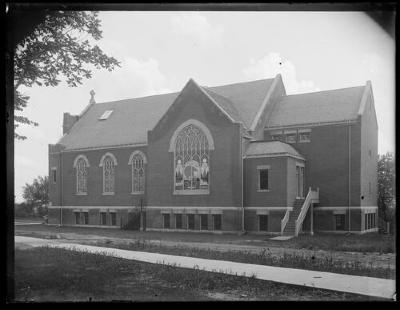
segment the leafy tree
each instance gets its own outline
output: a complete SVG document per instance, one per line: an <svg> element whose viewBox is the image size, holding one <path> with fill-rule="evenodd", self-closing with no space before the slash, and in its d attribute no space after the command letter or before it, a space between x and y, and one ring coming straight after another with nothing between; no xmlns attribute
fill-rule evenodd
<svg viewBox="0 0 400 310"><path fill-rule="evenodd" d="M49 203L49 183L47 175L44 177L40 176L34 180L32 184L26 183L23 189L23 197L28 205L39 208Z"/></svg>
<svg viewBox="0 0 400 310"><path fill-rule="evenodd" d="M393 154L388 152L388 153L379 156L378 165L378 204L379 214L382 219L386 221L393 221L394 219L395 191L396 193L395 177L396 179L395 170L395 160Z"/></svg>
<svg viewBox="0 0 400 310"><path fill-rule="evenodd" d="M30 87L34 85L57 86L63 78L68 86L75 87L82 83L83 78L89 79L92 75L91 68L112 70L121 63L114 58L106 55L97 45L93 45L91 41L98 41L103 37L100 28L100 20L97 12L71 11L53 11L46 14L43 21L36 26L33 30L16 43L14 54L14 112L20 112L27 106L29 97L20 91L20 86ZM14 120L15 129L21 124L25 124L37 126L37 123L21 115L15 115ZM27 139L15 132L15 139Z"/></svg>
<svg viewBox="0 0 400 310"><path fill-rule="evenodd" d="M23 203L15 204L14 205L14 213L15 217L22 217L22 218L26 217L30 217L34 215L33 209L33 205L29 205L24 202Z"/></svg>

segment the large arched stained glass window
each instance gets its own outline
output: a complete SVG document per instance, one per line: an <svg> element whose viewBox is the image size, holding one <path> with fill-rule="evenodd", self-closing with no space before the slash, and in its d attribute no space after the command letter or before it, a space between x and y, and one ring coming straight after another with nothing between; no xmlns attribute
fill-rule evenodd
<svg viewBox="0 0 400 310"><path fill-rule="evenodd" d="M75 159L74 163L74 167L76 170L76 193L79 195L83 195L87 194L87 180L89 163L85 155L80 155Z"/></svg>
<svg viewBox="0 0 400 310"><path fill-rule="evenodd" d="M116 158L110 153L106 153L102 158L99 165L103 167L103 194L114 194L115 176L115 167L117 164Z"/></svg>
<svg viewBox="0 0 400 310"><path fill-rule="evenodd" d="M209 141L206 135L200 127L193 124L189 124L180 130L175 140L174 160L175 168L175 191L194 191L209 190L209 175L210 171L209 167L210 153L209 155L210 148Z"/></svg>
<svg viewBox="0 0 400 310"><path fill-rule="evenodd" d="M128 164L132 165L132 194L137 194L144 193L145 187L145 168L146 158L144 154L140 151L134 151L130 157L129 162Z"/></svg>

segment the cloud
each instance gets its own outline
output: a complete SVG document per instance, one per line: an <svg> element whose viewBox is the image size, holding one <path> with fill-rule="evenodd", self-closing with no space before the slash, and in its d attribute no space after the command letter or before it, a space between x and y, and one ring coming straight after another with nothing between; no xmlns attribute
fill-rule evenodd
<svg viewBox="0 0 400 310"><path fill-rule="evenodd" d="M191 36L199 40L201 44L210 43L216 43L220 42L221 37L225 29L220 25L212 26L208 19L203 15L198 12L191 12L189 13L181 13L172 17L171 20L173 32L178 35Z"/></svg>
<svg viewBox="0 0 400 310"><path fill-rule="evenodd" d="M108 72L98 72L95 79L97 82L93 86L99 98L103 98L99 102L110 100L115 100L127 98L133 98L171 92L171 91L167 86L167 80L165 76L160 70L158 60L151 58L144 60L138 59L131 57L125 57L121 62L121 67L115 69L112 73Z"/></svg>
<svg viewBox="0 0 400 310"><path fill-rule="evenodd" d="M298 80L296 74L296 69L294 65L291 61L282 59L279 53L272 52L258 60L251 59L248 67L243 70L244 74L249 78L255 79L270 78L275 77L279 73L281 74L286 90L288 94L302 93L306 92L319 91L319 88L315 85L313 81L302 80Z"/></svg>

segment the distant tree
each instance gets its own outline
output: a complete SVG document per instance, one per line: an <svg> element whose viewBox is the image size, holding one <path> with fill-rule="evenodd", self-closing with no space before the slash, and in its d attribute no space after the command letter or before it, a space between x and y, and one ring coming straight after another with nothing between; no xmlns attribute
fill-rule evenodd
<svg viewBox="0 0 400 310"><path fill-rule="evenodd" d="M396 183L395 182L396 177L395 168L395 161L393 153L388 153L379 156L378 165L378 208L380 217L384 220L390 222L394 220L395 202Z"/></svg>
<svg viewBox="0 0 400 310"><path fill-rule="evenodd" d="M20 203L15 203L14 206L14 216L17 217L23 217L21 218L27 217L31 217L34 215L33 206L28 204L24 202Z"/></svg>
<svg viewBox="0 0 400 310"><path fill-rule="evenodd" d="M47 212L47 206L49 202L49 186L48 177L46 176L44 177L40 176L34 180L32 184L26 184L23 188L23 197L27 205L31 206L33 210L37 209L39 214L42 215Z"/></svg>
<svg viewBox="0 0 400 310"><path fill-rule="evenodd" d="M56 86L61 82L60 78L64 78L68 86L74 87L82 83L83 78L89 79L92 75L91 71L87 65L91 65L98 69L102 68L111 71L121 64L115 58L107 56L97 45L92 46L91 42L87 39L88 35L96 41L102 38L102 32L100 28L100 20L97 12L71 11L50 11L45 14L42 21L16 43L14 54L14 112L21 112L27 105L30 97L20 92L19 87L24 86L30 87L35 84L41 86ZM15 130L21 124L37 126L39 124L24 116L15 114L14 119ZM15 132L14 137L22 140L27 138Z"/></svg>

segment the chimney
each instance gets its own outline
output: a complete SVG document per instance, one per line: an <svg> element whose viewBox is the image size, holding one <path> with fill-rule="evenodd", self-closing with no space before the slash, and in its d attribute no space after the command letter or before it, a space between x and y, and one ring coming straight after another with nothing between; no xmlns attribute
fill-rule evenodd
<svg viewBox="0 0 400 310"><path fill-rule="evenodd" d="M78 121L79 117L78 115L71 115L71 114L66 112L63 116L63 134L68 134L74 124Z"/></svg>

